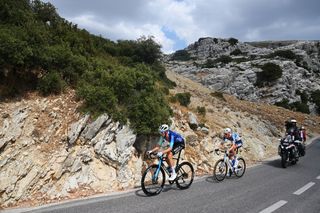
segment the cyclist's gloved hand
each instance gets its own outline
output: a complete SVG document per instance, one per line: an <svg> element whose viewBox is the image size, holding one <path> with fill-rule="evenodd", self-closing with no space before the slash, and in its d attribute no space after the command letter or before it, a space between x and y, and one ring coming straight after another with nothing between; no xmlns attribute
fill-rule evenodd
<svg viewBox="0 0 320 213"><path fill-rule="evenodd" d="M159 157L160 157L164 154L162 152L158 152L157 155Z"/></svg>

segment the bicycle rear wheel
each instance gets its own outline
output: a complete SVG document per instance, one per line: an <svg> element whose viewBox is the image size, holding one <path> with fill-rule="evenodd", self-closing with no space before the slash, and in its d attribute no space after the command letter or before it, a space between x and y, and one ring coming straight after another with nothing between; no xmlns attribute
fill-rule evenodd
<svg viewBox="0 0 320 213"><path fill-rule="evenodd" d="M242 177L244 175L246 168L246 164L244 159L240 157L239 159L238 157L238 165L234 172L235 176L240 177Z"/></svg>
<svg viewBox="0 0 320 213"><path fill-rule="evenodd" d="M217 161L214 167L213 175L214 177L217 181L221 181L224 180L227 174L228 168L227 164L225 163L223 159L221 159Z"/></svg>
<svg viewBox="0 0 320 213"><path fill-rule="evenodd" d="M164 171L161 166L157 175L158 165L150 165L145 171L142 176L141 182L141 186L144 193L149 196L155 195L159 194L162 190L165 182L165 175Z"/></svg>
<svg viewBox="0 0 320 213"><path fill-rule="evenodd" d="M181 189L185 189L189 188L193 181L194 177L194 170L192 164L188 162L182 162L182 163L178 165L177 170L177 174L176 183L178 188Z"/></svg>

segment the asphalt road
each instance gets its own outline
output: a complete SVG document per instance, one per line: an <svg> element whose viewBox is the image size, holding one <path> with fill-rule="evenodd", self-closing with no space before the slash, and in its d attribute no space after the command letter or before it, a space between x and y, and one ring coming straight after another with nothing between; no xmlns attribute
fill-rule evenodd
<svg viewBox="0 0 320 213"><path fill-rule="evenodd" d="M281 168L280 159L272 160L248 169L242 178L230 177L219 183L215 182L211 177L200 178L193 183L189 189L184 190L180 190L174 185L171 186L167 185L161 194L153 197L146 197L140 188L128 193L94 198L34 209L27 212L74 213L111 213L146 212L150 213L165 212L198 212L248 213L255 212L268 213L273 212L320 213L320 137L311 144L308 146L306 156L302 157L296 165L290 165L285 169Z"/></svg>

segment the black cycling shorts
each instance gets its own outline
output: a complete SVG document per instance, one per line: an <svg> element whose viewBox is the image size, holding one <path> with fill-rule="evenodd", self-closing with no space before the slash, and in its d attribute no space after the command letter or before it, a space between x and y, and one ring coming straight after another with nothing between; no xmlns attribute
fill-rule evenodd
<svg viewBox="0 0 320 213"><path fill-rule="evenodd" d="M173 146L172 151L173 155L174 155L179 152L183 149L185 148L185 144L184 141L182 142L175 142Z"/></svg>

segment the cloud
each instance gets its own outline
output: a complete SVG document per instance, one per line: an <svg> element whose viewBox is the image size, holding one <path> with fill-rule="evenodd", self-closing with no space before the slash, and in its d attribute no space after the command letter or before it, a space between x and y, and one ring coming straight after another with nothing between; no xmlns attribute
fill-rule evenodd
<svg viewBox="0 0 320 213"><path fill-rule="evenodd" d="M320 14L317 9L320 8L320 1L316 0L258 0L189 0L137 0L133 1L121 0L114 1L108 0L103 1L95 0L49 0L52 4L56 6L60 15L93 33L97 34L113 40L124 39L137 39L143 35L147 36L152 35L163 46L163 51L167 53L177 49L181 49L192 43L200 38L205 36L226 38L235 37L242 41L259 40L319 39L320 31Z"/></svg>

